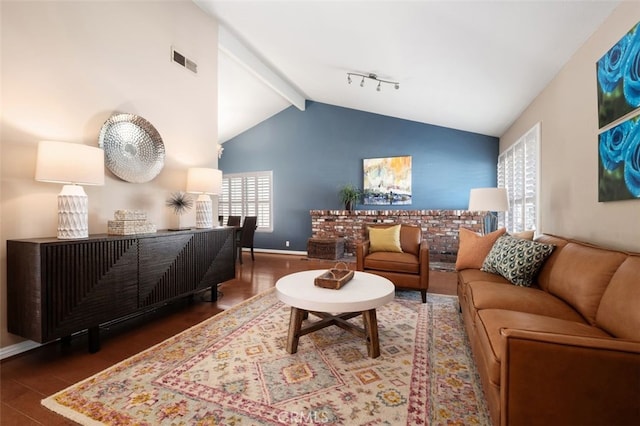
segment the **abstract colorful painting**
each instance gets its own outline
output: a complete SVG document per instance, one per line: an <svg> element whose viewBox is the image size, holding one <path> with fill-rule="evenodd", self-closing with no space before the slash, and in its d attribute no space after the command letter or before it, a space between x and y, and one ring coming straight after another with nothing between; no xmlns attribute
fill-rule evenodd
<svg viewBox="0 0 640 426"><path fill-rule="evenodd" d="M640 24L637 24L623 37L597 62L598 104L599 129L632 111L640 106Z"/></svg>
<svg viewBox="0 0 640 426"><path fill-rule="evenodd" d="M375 205L410 205L412 201L411 172L411 156L363 159L364 180L364 204Z"/></svg>
<svg viewBox="0 0 640 426"><path fill-rule="evenodd" d="M640 198L640 116L635 116L603 132L599 136L599 202Z"/></svg>

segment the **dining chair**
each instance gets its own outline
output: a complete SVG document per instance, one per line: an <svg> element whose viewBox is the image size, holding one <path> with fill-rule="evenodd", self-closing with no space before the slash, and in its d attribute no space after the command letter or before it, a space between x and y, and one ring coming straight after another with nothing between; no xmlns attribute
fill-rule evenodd
<svg viewBox="0 0 640 426"><path fill-rule="evenodd" d="M227 220L227 226L240 226L241 222L241 216L229 216Z"/></svg>
<svg viewBox="0 0 640 426"><path fill-rule="evenodd" d="M242 256L242 248L245 247L250 248L252 262L254 259L254 235L257 228L257 216L245 216L241 231L238 236L236 241L238 249L238 257L241 264L243 263Z"/></svg>

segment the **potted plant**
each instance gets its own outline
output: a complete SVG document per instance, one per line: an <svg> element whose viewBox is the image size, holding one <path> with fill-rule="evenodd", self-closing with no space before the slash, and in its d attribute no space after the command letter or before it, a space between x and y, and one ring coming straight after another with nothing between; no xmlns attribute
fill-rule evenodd
<svg viewBox="0 0 640 426"><path fill-rule="evenodd" d="M340 200L344 205L346 210L351 211L355 206L359 200L362 195L363 191L352 184L346 184L340 188L339 193Z"/></svg>

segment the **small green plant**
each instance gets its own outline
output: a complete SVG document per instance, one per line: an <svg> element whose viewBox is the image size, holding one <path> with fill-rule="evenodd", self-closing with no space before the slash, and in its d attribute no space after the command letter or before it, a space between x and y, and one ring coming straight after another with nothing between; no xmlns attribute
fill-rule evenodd
<svg viewBox="0 0 640 426"><path fill-rule="evenodd" d="M193 204L193 200L191 196L184 192L180 191L171 194L169 198L166 201L166 205L171 208L176 215L181 215L185 214L188 210L192 208Z"/></svg>
<svg viewBox="0 0 640 426"><path fill-rule="evenodd" d="M346 210L352 210L358 202L363 195L363 191L352 184L345 184L340 188L339 193L340 200L344 205Z"/></svg>

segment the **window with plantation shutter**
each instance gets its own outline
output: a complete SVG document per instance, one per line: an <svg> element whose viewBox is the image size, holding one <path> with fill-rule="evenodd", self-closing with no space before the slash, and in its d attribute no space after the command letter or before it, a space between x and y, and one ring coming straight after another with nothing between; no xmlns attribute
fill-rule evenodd
<svg viewBox="0 0 640 426"><path fill-rule="evenodd" d="M219 210L219 215L224 217L225 224L228 216L257 216L257 232L269 232L273 231L272 208L273 194L272 187L272 171L266 171L264 172L255 172L232 174L227 174L223 176L223 190L218 202Z"/></svg>
<svg viewBox="0 0 640 426"><path fill-rule="evenodd" d="M509 211L498 213L498 223L500 227L505 227L508 232L519 232L527 230L533 230L537 229L538 213L538 165L540 130L540 124L538 123L503 153L499 155L497 168L498 186L507 188L509 203Z"/></svg>

